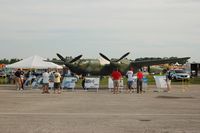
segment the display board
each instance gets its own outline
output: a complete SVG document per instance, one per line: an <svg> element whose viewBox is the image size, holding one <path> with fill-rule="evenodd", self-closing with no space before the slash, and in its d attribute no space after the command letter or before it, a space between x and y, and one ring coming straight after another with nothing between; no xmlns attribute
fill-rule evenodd
<svg viewBox="0 0 200 133"><path fill-rule="evenodd" d="M85 88L89 89L90 88L96 88L97 90L98 91L100 83L100 78L98 77L85 77L85 85L84 83L85 87Z"/></svg>
<svg viewBox="0 0 200 133"><path fill-rule="evenodd" d="M160 89L166 89L167 88L166 77L167 76L154 76L155 81L156 83L156 87Z"/></svg>
<svg viewBox="0 0 200 133"><path fill-rule="evenodd" d="M64 78L61 85L62 88L69 88L74 89L76 85L77 79L76 77L64 77Z"/></svg>

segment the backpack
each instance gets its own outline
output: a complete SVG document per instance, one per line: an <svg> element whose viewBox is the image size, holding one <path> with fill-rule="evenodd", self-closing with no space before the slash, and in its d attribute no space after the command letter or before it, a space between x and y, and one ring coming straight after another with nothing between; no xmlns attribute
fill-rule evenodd
<svg viewBox="0 0 200 133"><path fill-rule="evenodd" d="M171 73L170 75L170 71L167 76L167 77L170 81L172 78Z"/></svg>

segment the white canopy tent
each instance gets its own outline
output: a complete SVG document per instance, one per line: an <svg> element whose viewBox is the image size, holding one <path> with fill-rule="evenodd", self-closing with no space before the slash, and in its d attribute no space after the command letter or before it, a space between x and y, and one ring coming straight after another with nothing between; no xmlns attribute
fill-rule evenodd
<svg viewBox="0 0 200 133"><path fill-rule="evenodd" d="M16 68L31 69L31 68L38 69L46 69L51 68L62 69L63 67L51 62L47 62L43 61L46 59L39 56L35 55L30 57L29 57L20 61L6 66L8 68Z"/></svg>

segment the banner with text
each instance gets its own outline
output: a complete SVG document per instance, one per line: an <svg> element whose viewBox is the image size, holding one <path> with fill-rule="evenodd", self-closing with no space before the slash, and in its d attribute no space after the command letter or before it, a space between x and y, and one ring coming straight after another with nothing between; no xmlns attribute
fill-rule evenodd
<svg viewBox="0 0 200 133"><path fill-rule="evenodd" d="M61 87L64 88L75 88L76 82L77 82L77 78L75 77L64 77L64 79L63 79Z"/></svg>
<svg viewBox="0 0 200 133"><path fill-rule="evenodd" d="M85 88L88 88L86 89L91 88L99 88L100 82L100 78L98 77L86 77L85 80Z"/></svg>

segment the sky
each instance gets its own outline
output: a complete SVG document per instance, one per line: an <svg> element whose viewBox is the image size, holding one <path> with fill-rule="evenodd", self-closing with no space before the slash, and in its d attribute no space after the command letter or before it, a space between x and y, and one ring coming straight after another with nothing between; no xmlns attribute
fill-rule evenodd
<svg viewBox="0 0 200 133"><path fill-rule="evenodd" d="M103 53L110 58L118 58L127 52L131 53L128 58L133 59L143 57L187 57L191 57L190 62L200 62L200 56L199 52L200 46L200 0L0 0L0 46L1 50L0 54L0 58L20 58L22 59L34 55L39 55L46 58L57 58L56 53L59 53L64 56L70 56L74 57L80 54L83 54L83 58L99 58L99 52Z"/></svg>

